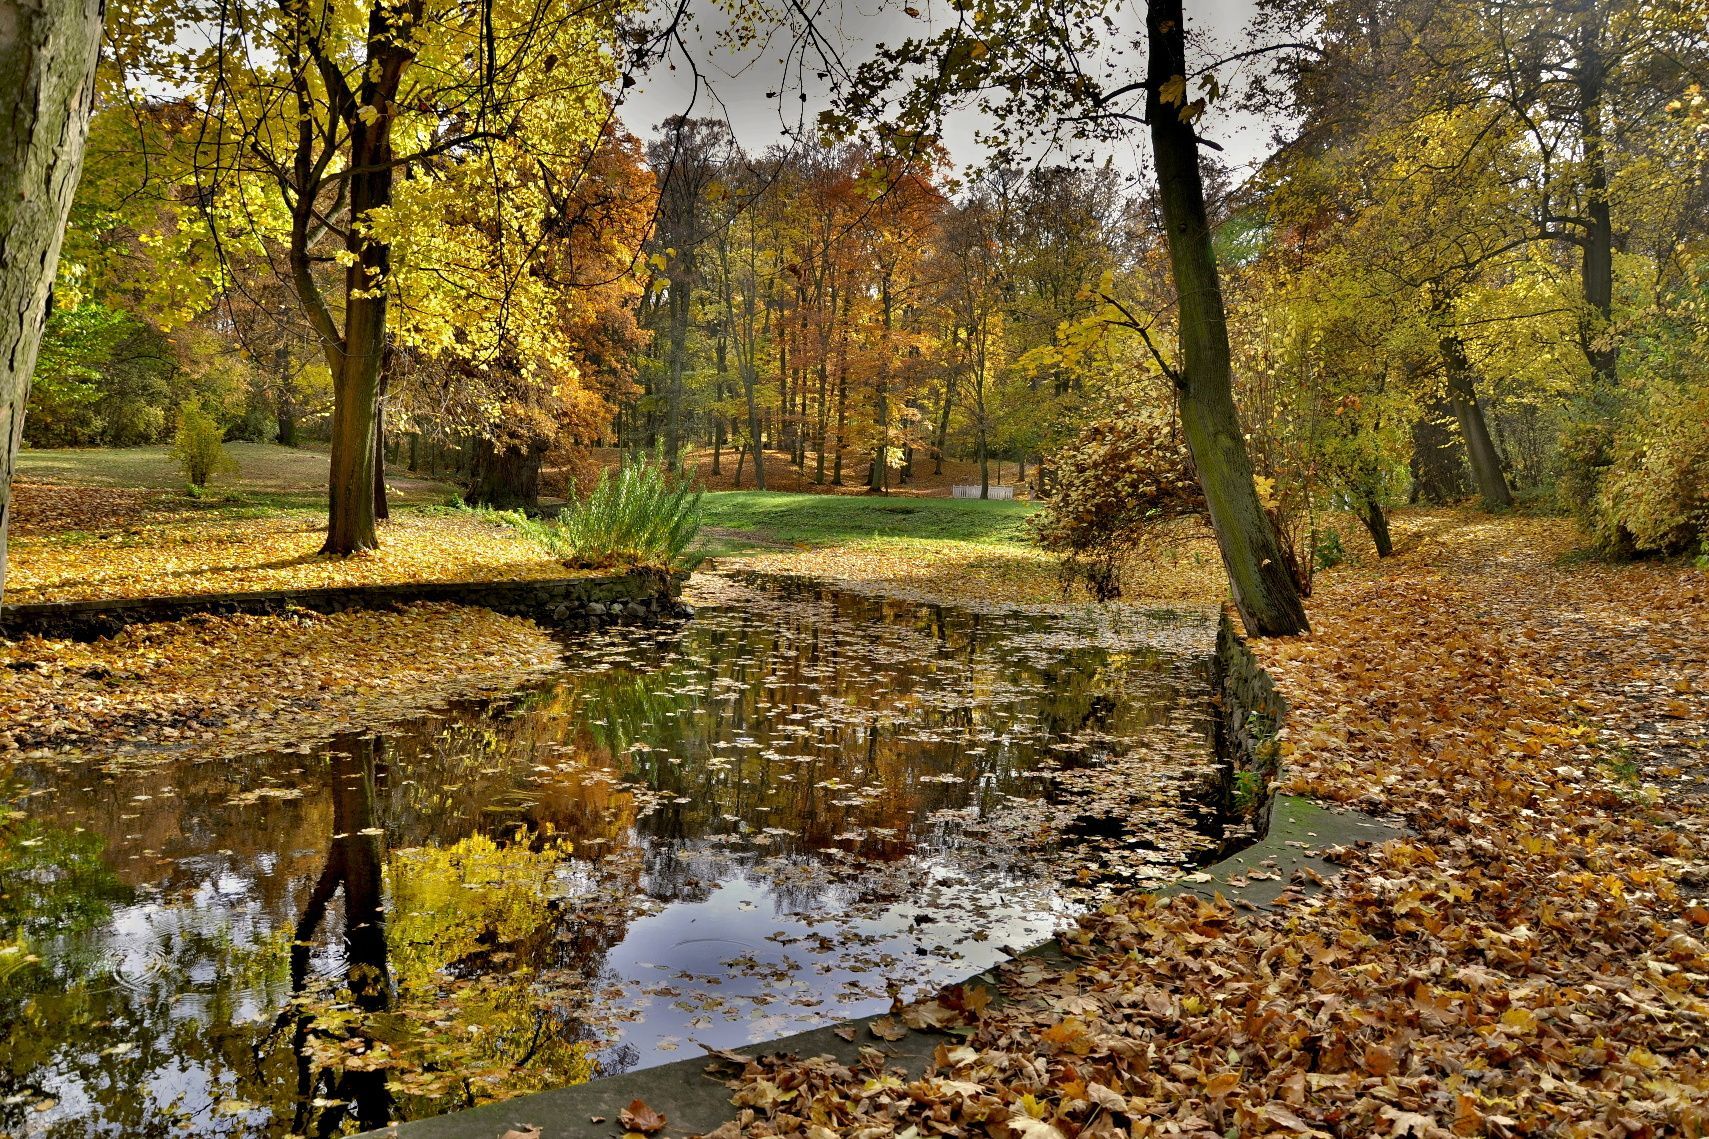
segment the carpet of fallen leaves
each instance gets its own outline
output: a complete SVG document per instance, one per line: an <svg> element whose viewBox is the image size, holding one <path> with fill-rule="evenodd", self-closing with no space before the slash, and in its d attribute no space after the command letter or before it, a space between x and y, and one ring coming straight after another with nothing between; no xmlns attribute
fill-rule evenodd
<svg viewBox="0 0 1709 1139"><path fill-rule="evenodd" d="M283 747L418 714L455 697L512 690L530 675L558 666L561 648L538 625L478 608L418 603L395 612L297 613L275 616L194 617L175 622L132 626L114 637L88 644L32 637L0 643L0 760L19 754L98 750L116 757L163 747L219 756Z"/></svg>
<svg viewBox="0 0 1709 1139"><path fill-rule="evenodd" d="M324 534L324 516L317 511L291 510L250 517L186 503L183 499L127 489L19 484L18 528L9 547L5 597L8 603L79 600L434 581L540 579L572 575L561 562L517 532L476 515L453 511L402 509L380 527L380 551L344 560L317 556Z"/></svg>
<svg viewBox="0 0 1709 1139"><path fill-rule="evenodd" d="M760 552L739 559L739 565L768 573L800 575L833 582L847 588L929 602L967 604L1047 605L1086 598L1079 588L1065 594L1056 557L1036 547L1015 543L988 543L907 538L875 538L836 546ZM1216 547L1203 527L1195 523L1164 529L1124 575L1125 600L1133 604L1218 604L1227 592Z"/></svg>
<svg viewBox="0 0 1709 1139"><path fill-rule="evenodd" d="M1709 579L1681 565L1612 566L1574 559L1566 523L1441 511L1402 514L1397 558L1320 577L1310 637L1257 645L1292 702L1286 777L1290 790L1405 818L1414 834L1378 847L1324 851L1345 868L1325 892L1266 913L1195 898L1134 894L1088 917L1064 939L1066 969L1021 957L997 973L1000 1003L976 985L901 1012L905 1025L953 1030L923 1079L890 1070L876 1048L850 1069L825 1058L752 1060L733 1085L739 1117L712 1134L848 1139L941 1135L1059 1139L1076 1136L1701 1136L1709 1134L1709 828Z"/></svg>

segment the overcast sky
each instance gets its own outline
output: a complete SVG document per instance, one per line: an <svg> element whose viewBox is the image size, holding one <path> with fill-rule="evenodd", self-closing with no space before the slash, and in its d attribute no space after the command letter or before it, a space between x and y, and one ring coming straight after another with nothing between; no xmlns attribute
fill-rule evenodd
<svg viewBox="0 0 1709 1139"><path fill-rule="evenodd" d="M742 146L755 153L782 139L785 126L804 120L810 128L819 112L828 105L829 86L816 80L809 69L805 85L797 85L781 57L787 45L784 36L739 55L718 41L723 22L713 0L693 0L698 24L688 32L703 82L697 96L692 72L679 56L674 72L662 66L641 78L622 108L623 121L632 132L648 138L661 120L690 108L696 117L728 117ZM824 0L829 17L823 25L851 69L870 56L878 43L895 44L929 30L933 13L929 0L911 0L924 18L917 20L902 13L900 0ZM1223 158L1240 173L1249 170L1269 154L1269 124L1212 108L1202 132L1225 148ZM1238 48L1254 9L1254 0L1186 0L1189 29L1206 34L1205 51ZM968 165L982 157L974 136L981 125L974 112L959 112L949 120L946 141L957 164ZM1116 164L1127 170L1143 169L1142 155L1130 145L1111 152ZM1143 27L1143 4L1128 0L1124 22L1137 30ZM1218 75L1226 89L1240 80L1231 67ZM766 99L767 91L781 91L780 98ZM1143 66L1143 59L1134 59L1135 70Z"/></svg>

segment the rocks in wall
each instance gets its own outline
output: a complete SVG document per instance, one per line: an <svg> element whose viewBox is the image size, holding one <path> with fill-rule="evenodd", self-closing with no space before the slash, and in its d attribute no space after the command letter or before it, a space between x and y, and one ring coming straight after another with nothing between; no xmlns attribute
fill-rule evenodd
<svg viewBox="0 0 1709 1139"><path fill-rule="evenodd" d="M10 636L32 634L88 641L111 635L131 624L178 620L197 615L264 614L299 609L328 613L357 609L389 609L414 602L433 601L481 606L553 627L584 629L619 623L649 623L684 618L693 612L679 600L686 573L664 575L654 571L633 571L623 574L538 581L444 582L115 600L37 603L0 608L0 630Z"/></svg>

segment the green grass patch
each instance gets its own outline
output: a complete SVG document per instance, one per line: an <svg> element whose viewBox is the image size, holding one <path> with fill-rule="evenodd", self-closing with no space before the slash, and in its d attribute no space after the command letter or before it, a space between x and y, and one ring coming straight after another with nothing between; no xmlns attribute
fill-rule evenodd
<svg viewBox="0 0 1709 1139"><path fill-rule="evenodd" d="M1025 521L1037 508L1033 503L969 499L828 495L747 491L707 492L702 501L704 527L738 533L707 535L706 545L713 553L728 553L761 545L766 541L813 546L834 545L876 538L919 538L994 544L1026 543Z"/></svg>
<svg viewBox="0 0 1709 1139"><path fill-rule="evenodd" d="M186 480L169 447L26 449L18 455L18 479L74 486L125 488L171 492L193 505L258 513L297 508L325 508L330 457L322 451L260 443L229 443L225 449L237 463L236 472L215 477L204 490L201 500L193 503L185 493ZM454 488L450 485L391 469L387 477L393 506L442 502Z"/></svg>

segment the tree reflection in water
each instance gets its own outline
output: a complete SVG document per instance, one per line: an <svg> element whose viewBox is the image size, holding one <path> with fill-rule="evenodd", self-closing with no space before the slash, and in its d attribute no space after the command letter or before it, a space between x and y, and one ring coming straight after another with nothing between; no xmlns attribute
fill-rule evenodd
<svg viewBox="0 0 1709 1139"><path fill-rule="evenodd" d="M315 1102L329 1103L313 1130L320 1135L335 1135L347 1115L364 1131L384 1126L394 1116L384 1068L347 1067L331 1082L332 1072L317 1069L307 1045L317 1019L307 1006L310 954L334 896L343 891L345 983L351 1003L365 1014L391 1010L395 997L387 952L386 919L383 904L383 830L378 826L374 809L376 784L385 777L382 742L372 735L344 735L330 744L328 782L332 804L332 831L325 865L296 924L290 952L290 979L295 1015L292 1049L297 1061L297 1097L292 1132L309 1135Z"/></svg>
<svg viewBox="0 0 1709 1139"><path fill-rule="evenodd" d="M1128 616L1124 627L1065 628L1061 621L886 603L808 591L787 597L729 590L683 629L614 631L578 640L565 673L511 700L482 703L292 751L207 760L172 754L31 760L15 773L17 816L0 831L0 939L19 938L40 961L0 951L0 1129L39 1135L339 1134L673 1058L672 1046L733 1045L882 1006L892 977L924 985L956 979L995 960L995 946L1043 936L1077 905L1085 854L1062 839L1083 814L1102 812L1143 871L1179 864L1214 836L1214 810L1194 799L1210 766L1203 658L1209 622Z"/></svg>

